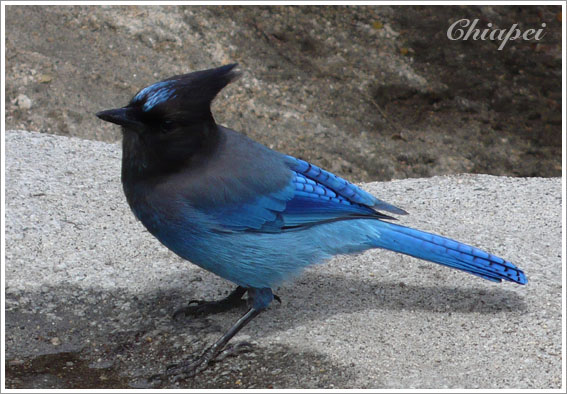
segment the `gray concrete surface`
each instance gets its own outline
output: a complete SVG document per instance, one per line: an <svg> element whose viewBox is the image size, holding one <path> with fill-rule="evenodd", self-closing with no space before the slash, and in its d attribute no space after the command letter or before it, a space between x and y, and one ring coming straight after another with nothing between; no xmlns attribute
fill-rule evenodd
<svg viewBox="0 0 567 394"><path fill-rule="evenodd" d="M324 265L313 267L297 280L275 290L282 299L244 329L235 341L252 341L252 352L225 358L197 377L176 383L159 382L158 387L239 388L561 388L561 179L513 178L478 175L461 175L365 184L364 189L412 213L399 222L440 233L483 248L511 260L527 272L529 285L496 284L456 271L386 251L374 250L359 256L338 257ZM219 298L234 286L176 257L151 237L129 212L120 185L120 145L21 131L6 131L6 356L7 388L75 388L148 387L147 378L167 364L195 354L220 335L243 311L234 311L203 318L174 323L170 313L193 298Z"/></svg>

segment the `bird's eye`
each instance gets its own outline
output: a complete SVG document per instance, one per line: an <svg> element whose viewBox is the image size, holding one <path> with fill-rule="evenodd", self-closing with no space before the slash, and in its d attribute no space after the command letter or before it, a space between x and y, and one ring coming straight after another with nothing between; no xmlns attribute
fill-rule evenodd
<svg viewBox="0 0 567 394"><path fill-rule="evenodd" d="M175 124L173 121L169 120L165 120L160 123L160 131L163 133L168 133L174 130L175 126Z"/></svg>

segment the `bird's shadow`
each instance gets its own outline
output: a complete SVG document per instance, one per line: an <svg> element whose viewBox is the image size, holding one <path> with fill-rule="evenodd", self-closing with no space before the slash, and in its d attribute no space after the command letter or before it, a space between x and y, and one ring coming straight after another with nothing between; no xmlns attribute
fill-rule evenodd
<svg viewBox="0 0 567 394"><path fill-rule="evenodd" d="M456 313L493 315L505 313L523 313L528 309L522 295L513 290L502 288L495 284L493 288L482 285L475 287L464 285L424 285L406 284L400 281L393 282L370 277L366 279L309 271L296 280L273 290L282 300L282 305L274 302L268 313L272 315L273 325L280 330L285 330L312 320L323 320L338 314L368 311L426 311L434 314L443 313L447 314ZM212 296L192 293L190 288L171 290L167 297L171 305L168 305L172 312L190 299L199 298L211 300ZM225 312L222 320L231 320L245 312L246 307ZM158 303L163 307L163 293L150 295L146 299L147 304ZM224 289L211 285L215 293L223 292ZM289 309L293 310L293 319L288 319Z"/></svg>
<svg viewBox="0 0 567 394"><path fill-rule="evenodd" d="M181 276L162 277L162 283L171 283L152 292L137 293L121 290L108 291L95 288L78 288L71 286L51 290L62 299L57 302L58 308L50 313L48 307L45 313L58 316L57 325L45 328L43 313L28 313L23 306L7 314L7 336L13 339L29 337L34 348L45 341L37 339L47 335L44 330L56 332L70 345L85 343L85 338L104 345L104 355L75 350L86 358L113 360L119 355L132 354L133 359L155 359L156 355L162 355L162 360L173 360L186 357L186 353L201 353L200 338L224 333L245 311L246 307L205 317L189 318L184 321L175 321L171 316L175 310L195 298L213 299L232 290L234 286L206 273L198 286L190 286L195 280L197 270L188 270ZM388 316L400 311L442 315L457 314L477 314L506 317L524 313L528 308L521 293L515 289L487 285L482 282L463 282L452 285L429 285L409 284L399 281L387 281L382 278L369 276L364 278L329 273L314 270L305 272L299 279L273 290L283 299L280 306L276 301L269 310L254 320L246 330L254 338L296 328L314 322L323 322L335 315L379 311L380 321L368 319L368 329L388 321ZM270 347L255 350L258 355L272 360L277 351ZM328 363L325 355L299 353L294 357L314 359ZM35 299L40 306L46 295L42 291L25 294L26 298ZM128 364L125 368L127 376L139 373L137 364ZM143 339L148 335L162 339L151 346ZM76 308L83 305L87 299L86 305L88 313L78 316ZM290 349L275 364L286 365L287 354L296 350ZM330 371L344 370L345 366L330 363ZM192 350L182 351L172 345L187 345ZM79 300L72 294L85 292ZM11 305L20 305L16 296ZM131 306L124 310L124 300ZM181 287L179 283L188 283L188 287ZM18 352L26 351L25 345ZM22 327L28 331L22 335Z"/></svg>

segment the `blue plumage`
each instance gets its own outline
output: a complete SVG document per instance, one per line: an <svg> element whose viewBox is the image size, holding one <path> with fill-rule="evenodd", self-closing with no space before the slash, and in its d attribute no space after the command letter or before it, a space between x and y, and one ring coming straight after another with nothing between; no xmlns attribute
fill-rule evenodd
<svg viewBox="0 0 567 394"><path fill-rule="evenodd" d="M143 89L133 97L132 103L139 103L143 102L142 109L146 112L150 110L155 106L160 103L164 102L173 98L175 98L175 90L176 80L169 80L167 81L159 82L152 85Z"/></svg>
<svg viewBox="0 0 567 394"><path fill-rule="evenodd" d="M404 210L382 201L345 180L331 173L305 161L290 156L286 156L289 164L292 169L329 188L336 191L339 195L352 202L365 205L373 208L377 210L382 210L397 214L407 214Z"/></svg>
<svg viewBox="0 0 567 394"><path fill-rule="evenodd" d="M306 161L273 151L241 134L216 124L210 112L210 102L220 90L237 76L233 64L215 69L176 76L142 89L126 107L99 113L100 118L123 126L123 151L122 178L125 195L135 215L157 239L180 256L238 285L238 289L216 307L238 299L247 291L251 304L251 310L202 356L198 364L206 365L223 345L241 328L273 300L271 288L300 273L307 266L325 261L337 254L359 253L371 248L384 248L458 269L497 282L504 280L522 284L528 283L525 274L511 263L481 250L444 237L388 222L393 218L382 213L407 214L404 210L378 199L355 185ZM201 368L194 364L182 366L180 372L189 372ZM195 307L188 307L184 312L195 313Z"/></svg>

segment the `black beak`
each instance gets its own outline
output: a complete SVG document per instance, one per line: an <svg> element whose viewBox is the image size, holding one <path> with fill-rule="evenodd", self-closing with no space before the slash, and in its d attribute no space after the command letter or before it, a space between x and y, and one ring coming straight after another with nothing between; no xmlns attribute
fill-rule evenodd
<svg viewBox="0 0 567 394"><path fill-rule="evenodd" d="M105 121L117 124L118 125L131 128L144 126L143 125L134 113L133 108L126 107L120 108L107 110L96 113L96 116Z"/></svg>

